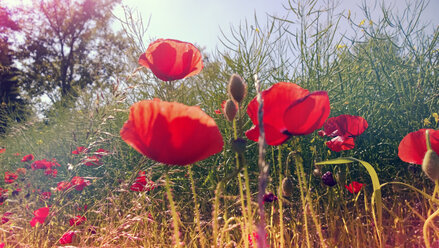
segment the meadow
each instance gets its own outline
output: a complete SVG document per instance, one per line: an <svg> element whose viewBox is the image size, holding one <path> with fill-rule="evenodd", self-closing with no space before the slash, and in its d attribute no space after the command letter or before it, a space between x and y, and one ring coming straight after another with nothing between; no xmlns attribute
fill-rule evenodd
<svg viewBox="0 0 439 248"><path fill-rule="evenodd" d="M439 100L439 29L418 22L426 3L419 0L398 17L383 7L381 17L373 20L366 5L363 10L368 19L354 22L349 13L336 14L330 9L318 10L314 0L302 5L288 0L290 15L284 18L270 17L262 23L259 19L230 29L232 35L220 38L227 50L208 56L192 42L173 40L171 36L154 40L142 50L139 29L128 14L124 26L131 43L135 64L125 77L115 79L108 87L79 92L74 103L51 106L44 118L36 117L24 123L15 123L0 139L0 173L5 177L0 183L0 247L337 247L439 247ZM339 22L348 22L354 34L349 35L339 28Z"/></svg>

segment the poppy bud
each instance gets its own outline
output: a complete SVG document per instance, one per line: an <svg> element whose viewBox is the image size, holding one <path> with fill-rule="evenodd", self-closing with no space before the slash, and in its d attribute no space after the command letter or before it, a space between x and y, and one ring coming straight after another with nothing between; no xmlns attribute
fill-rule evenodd
<svg viewBox="0 0 439 248"><path fill-rule="evenodd" d="M233 151L239 153L244 153L244 152L246 148L246 140L242 138L237 138L237 139L232 141L232 145L231 146Z"/></svg>
<svg viewBox="0 0 439 248"><path fill-rule="evenodd" d="M313 170L313 175L316 177L320 178L322 175L322 173L320 169L318 168L317 168Z"/></svg>
<svg viewBox="0 0 439 248"><path fill-rule="evenodd" d="M291 179L292 178L287 177L283 179L282 184L282 188L283 196L285 196L287 197L292 195L293 191L293 183Z"/></svg>
<svg viewBox="0 0 439 248"><path fill-rule="evenodd" d="M424 157L422 165L422 169L427 176L433 181L435 181L439 179L439 157L437 153L432 150L427 150Z"/></svg>
<svg viewBox="0 0 439 248"><path fill-rule="evenodd" d="M329 171L327 171L327 172L323 174L322 179L322 180L324 184L331 187L336 185L336 181L335 181L331 172Z"/></svg>
<svg viewBox="0 0 439 248"><path fill-rule="evenodd" d="M227 100L225 107L225 115L227 119L227 120L231 121L235 118L237 111L237 109L235 104L231 99Z"/></svg>
<svg viewBox="0 0 439 248"><path fill-rule="evenodd" d="M241 102L244 98L246 94L247 89L247 85L246 84L241 77L237 74L233 74L230 79L229 81L228 88L228 92L229 94L232 98L234 100L238 103L242 103Z"/></svg>

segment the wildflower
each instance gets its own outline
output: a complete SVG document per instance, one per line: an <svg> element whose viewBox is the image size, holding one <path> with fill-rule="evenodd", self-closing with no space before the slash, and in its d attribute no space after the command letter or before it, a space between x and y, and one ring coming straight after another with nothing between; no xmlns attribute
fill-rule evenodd
<svg viewBox="0 0 439 248"><path fill-rule="evenodd" d="M62 237L60 238L59 243L62 244L69 244L73 242L73 238L75 237L76 233L75 231L69 231L65 233L64 233Z"/></svg>
<svg viewBox="0 0 439 248"><path fill-rule="evenodd" d="M9 184L14 182L18 177L18 175L14 173L7 171L5 173L4 180L5 178L5 183Z"/></svg>
<svg viewBox="0 0 439 248"><path fill-rule="evenodd" d="M434 113L433 112L432 117L434 117L436 124L439 122L439 117L438 113Z"/></svg>
<svg viewBox="0 0 439 248"><path fill-rule="evenodd" d="M49 209L48 207L45 207L38 209L34 211L34 216L35 216L30 222L31 226L34 227L37 223L44 224L44 222L49 213Z"/></svg>
<svg viewBox="0 0 439 248"><path fill-rule="evenodd" d="M25 162L34 160L34 156L31 154L27 154L29 155L25 155L22 159L21 162Z"/></svg>
<svg viewBox="0 0 439 248"><path fill-rule="evenodd" d="M337 49L342 49L346 47L346 45L342 44L338 44L337 47Z"/></svg>
<svg viewBox="0 0 439 248"><path fill-rule="evenodd" d="M70 183L72 183L70 184L76 187L74 188L78 191L84 190L82 189L86 186L92 185L91 184L91 183L83 178L78 176L74 176L76 177L73 177Z"/></svg>
<svg viewBox="0 0 439 248"><path fill-rule="evenodd" d="M139 191L137 192L144 191L148 191L152 190L156 187L154 182L148 179L147 178L145 172L143 172L141 171L135 181L130 187L130 190L135 191Z"/></svg>
<svg viewBox="0 0 439 248"><path fill-rule="evenodd" d="M264 194L263 199L264 204L266 202L270 203L276 201L278 198L274 195L275 194L271 192L269 193Z"/></svg>
<svg viewBox="0 0 439 248"><path fill-rule="evenodd" d="M213 119L196 106L187 106L183 104L175 102L165 102L157 99L138 102L131 106L129 118L120 131L120 135L125 142L147 157L159 162L172 165L188 165L206 158L221 151L223 146L223 140L220 131Z"/></svg>
<svg viewBox="0 0 439 248"><path fill-rule="evenodd" d="M429 119L430 118L425 118L423 121L424 126L428 126L432 124L431 123Z"/></svg>
<svg viewBox="0 0 439 248"><path fill-rule="evenodd" d="M353 194L357 194L365 184L360 183L355 181L354 180L351 184L347 185L345 185L345 188L348 189L349 192Z"/></svg>
<svg viewBox="0 0 439 248"><path fill-rule="evenodd" d="M164 81L172 81L196 75L203 69L203 63L201 53L193 44L176 40L168 39L159 39L150 44L146 52L139 57L139 64L147 68L149 68L156 77Z"/></svg>
<svg viewBox="0 0 439 248"><path fill-rule="evenodd" d="M355 138L361 134L367 129L368 125L367 121L363 118L359 116L345 115L339 115L341 116L333 117L328 119L323 126L324 129L318 132L319 135L323 137L323 136L334 137L329 141L325 143L332 151L339 152L343 150L349 150L354 148L355 144L354 142Z"/></svg>
<svg viewBox="0 0 439 248"><path fill-rule="evenodd" d="M26 168L17 168L16 170L16 174L21 174L25 175L27 171Z"/></svg>
<svg viewBox="0 0 439 248"><path fill-rule="evenodd" d="M94 156L89 156L88 158L83 161L86 166L99 166L103 164L99 159L98 155L92 155Z"/></svg>
<svg viewBox="0 0 439 248"><path fill-rule="evenodd" d="M364 25L365 21L365 19L364 19L359 23L359 27L360 26Z"/></svg>
<svg viewBox="0 0 439 248"><path fill-rule="evenodd" d="M420 129L418 131L407 134L402 140L399 145L398 150L398 155L402 161L415 164L422 165L422 170L426 173L428 177L434 181L439 179L439 158L437 154L439 153L439 130L427 129ZM429 138L431 149L427 149L426 134L427 130L429 131Z"/></svg>
<svg viewBox="0 0 439 248"><path fill-rule="evenodd" d="M98 149L95 153L96 156L100 158L102 158L104 156L109 154L110 152L104 149L100 148L101 149Z"/></svg>
<svg viewBox="0 0 439 248"><path fill-rule="evenodd" d="M16 156L20 156L20 153L15 153L12 155Z"/></svg>
<svg viewBox="0 0 439 248"><path fill-rule="evenodd" d="M4 153L6 150L5 148L0 148L0 154Z"/></svg>
<svg viewBox="0 0 439 248"><path fill-rule="evenodd" d="M4 224L10 221L11 220L7 217L9 216L13 214L14 213L9 212L5 212L2 217L1 220L1 224Z"/></svg>
<svg viewBox="0 0 439 248"><path fill-rule="evenodd" d="M268 89L261 92L263 100L263 121L266 141L268 145L279 145L283 143L292 136L302 135L306 135L321 127L328 116L330 111L329 99L326 91L318 91L310 93L296 84L284 82L278 82ZM249 104L247 108L247 112L253 124L252 128L246 132L247 138L254 141L258 141L259 136L258 117L258 109L259 105L255 97Z"/></svg>
<svg viewBox="0 0 439 248"><path fill-rule="evenodd" d="M326 185L331 187L336 185L336 182L333 177L332 172L328 171L322 175L322 180L325 185L326 183Z"/></svg>
<svg viewBox="0 0 439 248"><path fill-rule="evenodd" d="M72 154L79 154L86 153L88 152L88 148L87 150L84 146L79 146L81 147L77 147L76 150L72 151Z"/></svg>
<svg viewBox="0 0 439 248"><path fill-rule="evenodd" d="M422 165L424 157L427 151L426 139L425 134L426 130L429 130L431 149L437 153L439 153L439 130L427 129L419 129L421 130L407 134L401 141L398 148L398 155L402 161L415 164Z"/></svg>
<svg viewBox="0 0 439 248"><path fill-rule="evenodd" d="M67 190L72 187L74 186L69 182L63 181L62 181L58 183L57 186L58 191L63 191Z"/></svg>
<svg viewBox="0 0 439 248"><path fill-rule="evenodd" d="M73 225L77 226L81 224L87 220L85 216L78 216L80 215L76 216L75 217L70 219L69 222L70 226L75 226Z"/></svg>

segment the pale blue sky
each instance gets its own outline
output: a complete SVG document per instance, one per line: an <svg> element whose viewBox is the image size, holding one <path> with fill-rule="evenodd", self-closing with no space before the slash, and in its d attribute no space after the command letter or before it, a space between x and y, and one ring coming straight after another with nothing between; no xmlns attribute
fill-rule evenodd
<svg viewBox="0 0 439 248"><path fill-rule="evenodd" d="M124 4L134 8L140 12L147 20L151 15L151 20L148 33L149 38L172 38L195 43L204 47L209 51L213 51L217 45L219 45L220 28L225 31L229 30L230 25L237 25L247 19L252 24L255 12L259 20L265 22L267 13L271 15L284 16L287 12L282 5L288 4L288 0L123 0ZM359 8L364 0L340 0L339 11L346 10L351 10L351 16L354 21L360 22L364 17ZM439 23L439 0L430 0L429 6L425 11L423 17L423 21L428 21L437 27ZM386 4L392 6L394 11L402 11L405 4L405 0L385 0ZM371 4L371 8L375 8L378 14L379 6L375 6L375 0L366 1ZM324 4L329 0L319 0L319 4ZM121 11L115 10L116 15L122 15Z"/></svg>

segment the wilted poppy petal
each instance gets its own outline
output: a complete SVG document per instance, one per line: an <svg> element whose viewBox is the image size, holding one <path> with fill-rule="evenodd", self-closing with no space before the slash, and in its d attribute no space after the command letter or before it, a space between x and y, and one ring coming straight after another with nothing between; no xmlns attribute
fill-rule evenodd
<svg viewBox="0 0 439 248"><path fill-rule="evenodd" d="M365 184L359 183L355 181L354 180L351 184L347 185L345 185L345 188L348 189L349 192L353 194L357 194Z"/></svg>
<svg viewBox="0 0 439 248"><path fill-rule="evenodd" d="M283 119L284 112L292 103L304 97L309 94L309 91L293 83L280 82L275 84L268 89L261 92L263 100L263 120L267 143L269 145L279 145L289 138L289 136L285 134L286 128ZM247 113L257 130L250 131L248 135L246 132L248 138L254 141L258 140L254 132L258 132L257 136L259 135L258 124L258 117L257 119L259 105L255 96L255 98L247 105Z"/></svg>
<svg viewBox="0 0 439 248"><path fill-rule="evenodd" d="M427 152L426 140L425 133L427 129L419 129L421 130L407 134L400 143L398 149L398 155L400 159L406 162L415 164L422 165L423 160L426 152ZM429 130L431 147L439 155L439 130L428 129Z"/></svg>
<svg viewBox="0 0 439 248"><path fill-rule="evenodd" d="M167 164L174 165L187 165L206 158L221 151L223 146L223 140L215 121L198 107L190 106L175 102L164 102L157 99L153 100L147 100L136 103L131 107L130 112L129 119L124 125L120 132L122 139L128 144L144 155L156 161Z"/></svg>
<svg viewBox="0 0 439 248"><path fill-rule="evenodd" d="M285 124L286 128L291 135L306 135L311 133L320 128L323 124L329 115L330 111L330 107L329 98L327 92L323 91L316 91L296 101L289 106L286 110L283 115L283 120Z"/></svg>
<svg viewBox="0 0 439 248"><path fill-rule="evenodd" d="M354 138L350 137L338 136L326 142L326 144L332 151L339 152L343 150L350 150L354 148L355 147Z"/></svg>
<svg viewBox="0 0 439 248"><path fill-rule="evenodd" d="M201 53L193 44L176 40L168 39L159 39L150 44L146 52L140 56L139 63L152 71L155 76L164 81L170 81L189 77L197 74L202 70L203 66Z"/></svg>

